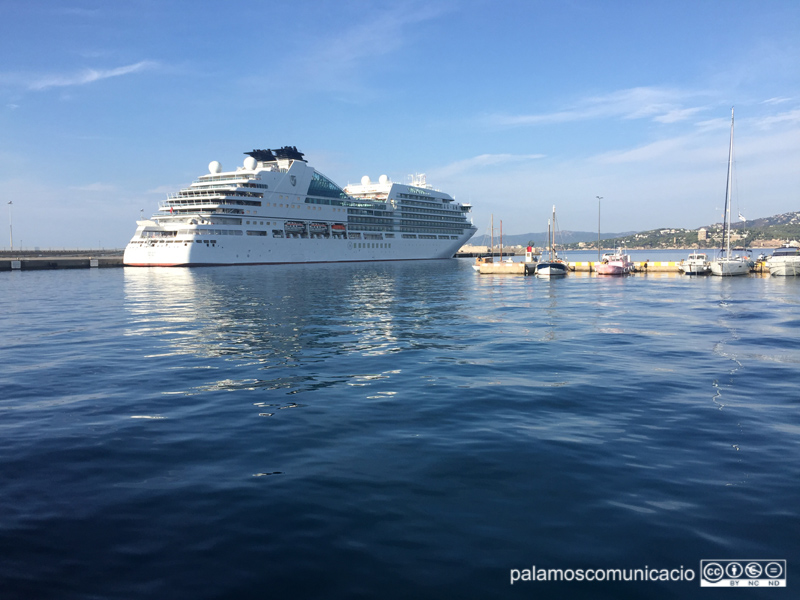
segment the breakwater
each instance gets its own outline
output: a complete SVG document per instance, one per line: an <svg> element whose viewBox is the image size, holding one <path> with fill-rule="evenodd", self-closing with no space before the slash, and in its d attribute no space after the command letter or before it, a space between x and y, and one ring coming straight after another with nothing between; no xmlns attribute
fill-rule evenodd
<svg viewBox="0 0 800 600"><path fill-rule="evenodd" d="M7 251L0 252L0 271L25 270L65 269L99 268L118 267L123 266L123 250L99 251L77 250L64 251L11 252Z"/></svg>
<svg viewBox="0 0 800 600"><path fill-rule="evenodd" d="M479 271L484 274L509 274L528 275L533 274L536 263L510 262L503 262L482 264ZM656 273L679 273L679 262L671 261L644 261L634 263L634 272L639 274ZM595 273L598 262L590 261L569 262L569 272ZM769 271L764 262L757 262L750 270L754 273L768 273Z"/></svg>

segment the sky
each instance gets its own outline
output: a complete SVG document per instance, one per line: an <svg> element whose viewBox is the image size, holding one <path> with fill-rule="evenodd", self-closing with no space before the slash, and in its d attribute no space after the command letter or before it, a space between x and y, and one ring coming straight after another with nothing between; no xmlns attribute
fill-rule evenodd
<svg viewBox="0 0 800 600"><path fill-rule="evenodd" d="M141 214L152 215L160 201L207 172L212 159L233 171L251 149L297 146L311 165L341 185L384 174L404 184L413 173L425 173L429 184L473 205L473 221L482 235L492 218L509 234L543 231L554 205L561 230L596 231L600 207L603 232L701 226L720 221L724 204L731 108L735 107L734 212L751 219L800 210L800 3L796 0L643 2L608 0L443 0L231 1L129 0L125 2L52 0L0 0L0 247L8 248L12 226L15 248L124 248Z"/></svg>

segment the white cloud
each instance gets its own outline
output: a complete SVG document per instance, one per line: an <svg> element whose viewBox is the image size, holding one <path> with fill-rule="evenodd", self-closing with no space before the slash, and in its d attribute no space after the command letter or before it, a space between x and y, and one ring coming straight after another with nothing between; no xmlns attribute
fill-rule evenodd
<svg viewBox="0 0 800 600"><path fill-rule="evenodd" d="M780 97L775 97L763 101L762 104L775 105L780 104L791 101L791 99L790 98Z"/></svg>
<svg viewBox="0 0 800 600"><path fill-rule="evenodd" d="M629 150L604 153L594 159L599 163L610 164L652 161L665 156L672 156L686 145L686 138L674 138L672 139L662 140L634 148Z"/></svg>
<svg viewBox="0 0 800 600"><path fill-rule="evenodd" d="M373 11L360 22L348 28L332 29L330 36L317 36L282 64L280 73L260 73L241 79L251 92L254 86L268 91L279 85L283 94L292 89L301 90L312 84L315 92L322 90L337 93L341 97L359 101L376 93L365 84L365 74L370 72L370 64L379 56L395 53L408 43L408 29L414 25L437 18L448 9L439 5L413 2L390 5L386 8L376 2L374 6L381 7L379 11Z"/></svg>
<svg viewBox="0 0 800 600"><path fill-rule="evenodd" d="M472 172L491 167L493 168L499 165L509 165L544 158L545 155L539 154L522 155L502 154L484 154L455 162L432 170L432 173L438 178L449 178L465 172Z"/></svg>
<svg viewBox="0 0 800 600"><path fill-rule="evenodd" d="M99 192L106 193L115 192L117 189L115 185L98 182L80 186L72 186L72 190L87 192Z"/></svg>
<svg viewBox="0 0 800 600"><path fill-rule="evenodd" d="M693 108L681 109L674 109L660 116L654 118L654 121L664 123L672 123L685 120L703 110L702 106Z"/></svg>
<svg viewBox="0 0 800 600"><path fill-rule="evenodd" d="M59 74L0 73L0 84L9 87L20 88L32 91L41 91L53 88L60 88L84 85L105 79L137 73L158 67L157 61L144 60L130 65L108 69L87 69L78 72Z"/></svg>
<svg viewBox="0 0 800 600"><path fill-rule="evenodd" d="M144 193L151 194L165 195L169 194L174 193L180 188L185 187L185 182L184 184L168 185L161 185L148 190Z"/></svg>
<svg viewBox="0 0 800 600"><path fill-rule="evenodd" d="M54 87L62 87L82 85L109 78L116 77L139 72L156 67L157 62L145 60L137 63L111 69L87 69L82 72L64 75L48 75L37 78L29 82L27 87L31 90L38 91Z"/></svg>
<svg viewBox="0 0 800 600"><path fill-rule="evenodd" d="M509 115L495 114L488 118L489 124L499 126L513 126L551 124L602 118L641 119L649 118L656 122L671 123L684 120L704 110L704 106L684 107L683 103L693 98L705 95L704 93L654 87L637 87L617 91L604 95L584 98L563 109L549 113L518 115Z"/></svg>
<svg viewBox="0 0 800 600"><path fill-rule="evenodd" d="M800 109L796 109L794 110L754 120L756 126L767 129L777 124L796 124L794 125L800 124Z"/></svg>

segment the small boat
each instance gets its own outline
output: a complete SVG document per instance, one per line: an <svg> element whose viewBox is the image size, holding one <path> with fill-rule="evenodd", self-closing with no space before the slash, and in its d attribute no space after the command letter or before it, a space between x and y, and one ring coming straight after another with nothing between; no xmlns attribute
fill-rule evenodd
<svg viewBox="0 0 800 600"><path fill-rule="evenodd" d="M303 222L287 221L285 224L285 229L287 233L305 233L306 229L306 224Z"/></svg>
<svg viewBox="0 0 800 600"><path fill-rule="evenodd" d="M730 221L731 207L733 152L734 130L734 111L732 107L728 166L725 205L723 216L723 233L722 246L718 258L710 263L711 274L717 276L736 276L749 274L753 263L748 256L731 254L731 225Z"/></svg>
<svg viewBox="0 0 800 600"><path fill-rule="evenodd" d="M772 276L796 276L800 275L800 246L795 241L784 245L774 251L771 257L768 258L765 264Z"/></svg>
<svg viewBox="0 0 800 600"><path fill-rule="evenodd" d="M544 277L565 276L568 271L568 265L563 259L559 258L555 249L555 206L553 206L552 225L552 230L548 220L548 232L549 254L546 260L539 261L536 265L535 270L536 275Z"/></svg>
<svg viewBox="0 0 800 600"><path fill-rule="evenodd" d="M692 253L685 259L678 264L678 268L680 272L689 275L700 275L710 273L710 263L705 253Z"/></svg>
<svg viewBox="0 0 800 600"><path fill-rule="evenodd" d="M634 264L628 254L619 249L612 253L608 253L604 254L600 262L596 267L596 271L598 275L624 275L633 272L634 268Z"/></svg>
<svg viewBox="0 0 800 600"><path fill-rule="evenodd" d="M480 268L482 264L494 263L494 236L493 215L492 213L490 223L490 232L489 232L491 243L490 256L477 256L473 268L476 272L480 272ZM501 240L500 244L501 250L500 255L500 259L502 262L502 220L501 222ZM484 242L485 240L485 234L484 236Z"/></svg>
<svg viewBox="0 0 800 600"><path fill-rule="evenodd" d="M476 257L476 261L473 265L473 269L477 272L480 272L481 265L486 264L493 264L493 257L489 256L489 257L480 256Z"/></svg>

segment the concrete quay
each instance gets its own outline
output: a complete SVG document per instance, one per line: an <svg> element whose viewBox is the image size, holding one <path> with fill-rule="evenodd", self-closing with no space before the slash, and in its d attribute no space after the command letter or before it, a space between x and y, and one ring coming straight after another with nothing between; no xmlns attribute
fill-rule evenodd
<svg viewBox="0 0 800 600"><path fill-rule="evenodd" d="M535 273L536 263L499 261L497 262L484 262L479 265L479 274L504 274L527 275L532 275Z"/></svg>
<svg viewBox="0 0 800 600"><path fill-rule="evenodd" d="M484 274L506 274L529 275L534 273L536 263L510 262L481 263L479 273ZM654 261L634 262L634 272L639 274L656 273L680 273L678 266L680 262ZM583 262L568 262L569 272L588 273L596 273L597 261L587 261ZM754 273L769 273L763 262L758 262L750 271Z"/></svg>
<svg viewBox="0 0 800 600"><path fill-rule="evenodd" d="M645 261L643 262L634 262L635 273L679 273L679 262L655 261ZM581 272L596 272L596 265L599 263L595 262L569 262L570 270ZM758 273L769 273L769 269L765 267L765 262L757 262L753 268L751 268L751 272Z"/></svg>
<svg viewBox="0 0 800 600"><path fill-rule="evenodd" d="M104 252L100 251L93 252L87 251L50 251L23 253L13 253L7 251L0 253L0 271L64 269L99 268L122 267L123 255L121 251Z"/></svg>
<svg viewBox="0 0 800 600"><path fill-rule="evenodd" d="M655 272L664 273L679 272L678 262L648 261L634 263L635 272L640 273ZM597 261L588 261L584 262L569 262L570 270L581 272L596 272Z"/></svg>

